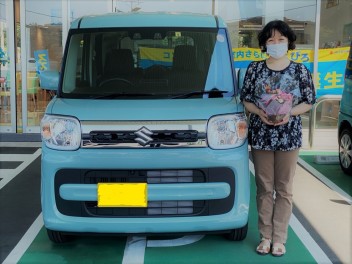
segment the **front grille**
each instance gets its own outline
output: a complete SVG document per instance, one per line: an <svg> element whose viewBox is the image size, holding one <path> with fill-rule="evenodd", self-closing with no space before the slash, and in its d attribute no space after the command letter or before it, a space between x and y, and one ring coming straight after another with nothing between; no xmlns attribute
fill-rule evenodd
<svg viewBox="0 0 352 264"><path fill-rule="evenodd" d="M227 168L210 168L208 169L176 170L93 170L63 169L57 172L55 176L55 194L58 211L65 215L87 217L160 217L171 216L175 217L186 216L199 216L221 214L228 212L233 207L235 186L233 171ZM215 200L177 201L150 201L146 208L99 208L96 201L86 201L84 202L63 200L59 194L59 189L62 184L96 184L101 182L107 183L112 182L120 183L125 182L131 183L136 182L142 182L150 184L183 183L228 182L231 187L231 192L228 198Z"/></svg>
<svg viewBox="0 0 352 264"><path fill-rule="evenodd" d="M153 144L165 144L174 143L191 142L195 142L199 139L205 139L205 135L201 134L193 130L188 131L153 131L150 136L153 140ZM93 131L89 133L89 136L85 136L84 139L89 139L91 143L100 144L115 143L113 144L130 143L135 143L137 136L133 131Z"/></svg>
<svg viewBox="0 0 352 264"><path fill-rule="evenodd" d="M207 120L184 120L170 121L166 120L146 121L139 121L81 121L82 137L81 148L142 148L146 147L157 148L203 148L207 147L206 134Z"/></svg>
<svg viewBox="0 0 352 264"><path fill-rule="evenodd" d="M121 183L125 182L132 183L136 182L143 183L185 183L194 182L198 183L205 182L205 177L201 170L196 170L111 170L102 170L96 171L97 170L87 171L84 176L84 184L96 184L101 182L106 183Z"/></svg>
<svg viewBox="0 0 352 264"><path fill-rule="evenodd" d="M205 201L155 201L151 202L148 202L147 208L100 208L97 206L97 202L85 202L84 205L85 209L89 212L90 216L118 217L146 217L175 216L183 216L196 215L201 213L204 209L206 205Z"/></svg>

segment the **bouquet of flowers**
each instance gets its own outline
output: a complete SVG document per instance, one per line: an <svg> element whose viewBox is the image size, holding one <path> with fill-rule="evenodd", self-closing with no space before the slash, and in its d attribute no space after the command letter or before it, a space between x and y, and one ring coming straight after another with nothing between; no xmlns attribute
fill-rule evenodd
<svg viewBox="0 0 352 264"><path fill-rule="evenodd" d="M284 117L285 115L291 111L292 105L292 101L293 97L292 94L287 93L283 92L279 89L275 89L273 93L263 95L258 102L259 106L266 112L268 116L268 120L274 123L280 122Z"/></svg>
<svg viewBox="0 0 352 264"><path fill-rule="evenodd" d="M262 89L259 89L259 93L257 97L257 102L259 107L265 111L268 116L268 120L274 123L277 123L283 120L284 116L290 112L292 108L297 102L300 95L300 91L298 87L298 81L291 76L283 75L279 74L279 75L272 76L265 81L264 81Z"/></svg>

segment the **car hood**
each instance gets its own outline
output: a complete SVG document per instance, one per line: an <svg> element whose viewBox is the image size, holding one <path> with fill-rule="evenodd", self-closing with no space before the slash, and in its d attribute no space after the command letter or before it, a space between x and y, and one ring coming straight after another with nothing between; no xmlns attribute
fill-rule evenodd
<svg viewBox="0 0 352 264"><path fill-rule="evenodd" d="M170 120L207 119L214 115L234 113L243 111L243 105L237 103L235 98L190 99L179 99L157 100L98 100L54 98L47 107L46 114L74 116L80 120Z"/></svg>

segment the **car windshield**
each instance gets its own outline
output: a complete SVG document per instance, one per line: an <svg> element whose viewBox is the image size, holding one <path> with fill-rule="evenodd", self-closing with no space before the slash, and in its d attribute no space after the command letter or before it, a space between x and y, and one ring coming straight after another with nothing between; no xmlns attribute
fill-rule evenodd
<svg viewBox="0 0 352 264"><path fill-rule="evenodd" d="M67 52L61 89L59 96L68 98L125 99L134 99L138 98L149 99L181 98L185 99L217 97L228 97L233 95L234 85L231 56L225 29L153 28L124 29L88 30L72 30L69 35L69 44Z"/></svg>

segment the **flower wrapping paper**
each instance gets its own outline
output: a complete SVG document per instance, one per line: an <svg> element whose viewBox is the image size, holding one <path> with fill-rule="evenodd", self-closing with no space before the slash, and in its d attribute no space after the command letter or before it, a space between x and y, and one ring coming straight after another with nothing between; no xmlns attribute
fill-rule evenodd
<svg viewBox="0 0 352 264"><path fill-rule="evenodd" d="M292 107L292 101L293 97L292 94L286 93L281 91L277 91L279 92L275 94L264 94L258 102L261 108L265 111L268 116L268 120L274 123L280 122L283 119L285 115L291 111Z"/></svg>
<svg viewBox="0 0 352 264"><path fill-rule="evenodd" d="M298 84L298 80L293 76L285 74L280 74L269 77L258 90L257 99L257 104L261 109L265 111L268 116L268 119L270 122L277 123L283 120L284 116L289 113L294 105L297 104L298 98L301 96Z"/></svg>

